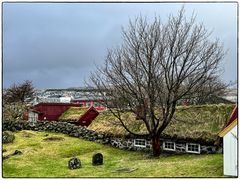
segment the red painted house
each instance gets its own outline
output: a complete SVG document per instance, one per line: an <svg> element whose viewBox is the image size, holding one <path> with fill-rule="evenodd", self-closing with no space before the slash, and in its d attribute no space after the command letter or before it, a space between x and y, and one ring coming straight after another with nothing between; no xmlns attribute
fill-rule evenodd
<svg viewBox="0 0 240 180"><path fill-rule="evenodd" d="M70 108L75 107L82 107L82 104L72 103L40 103L36 105L29 111L27 119L30 121L37 121L35 120L44 121L58 121L60 116L66 111ZM99 114L95 108L94 107L90 107L87 111L82 114L80 120L79 118L79 122L81 121L82 122L83 120L83 124L80 123L73 123L79 125L84 125L88 126L97 116Z"/></svg>
<svg viewBox="0 0 240 180"><path fill-rule="evenodd" d="M80 104L66 103L39 103L33 107L33 110L38 112L38 120L40 120L57 121L59 117L60 117L62 113L71 107L81 107L81 105Z"/></svg>

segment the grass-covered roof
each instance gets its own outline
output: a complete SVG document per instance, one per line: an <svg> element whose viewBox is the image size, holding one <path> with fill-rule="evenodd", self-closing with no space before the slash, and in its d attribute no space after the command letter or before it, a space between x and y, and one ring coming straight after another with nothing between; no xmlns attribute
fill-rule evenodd
<svg viewBox="0 0 240 180"><path fill-rule="evenodd" d="M88 109L89 108L79 107L71 107L63 113L59 118L58 120L61 121L78 121L82 115L86 113Z"/></svg>
<svg viewBox="0 0 240 180"><path fill-rule="evenodd" d="M220 105L211 105L191 106L177 107L177 111L175 113L174 118L169 125L163 132L163 136L171 137L172 138L185 139L202 140L206 142L211 142L215 141L217 137L220 130L221 130L228 119L235 105L218 104ZM91 124L88 128L93 130L115 136L126 136L130 134L123 128L118 120L108 111L102 111L98 116ZM142 133L147 132L145 126L141 120L136 120L135 114L129 112L125 112L122 116L125 121L128 125L129 128L135 132Z"/></svg>

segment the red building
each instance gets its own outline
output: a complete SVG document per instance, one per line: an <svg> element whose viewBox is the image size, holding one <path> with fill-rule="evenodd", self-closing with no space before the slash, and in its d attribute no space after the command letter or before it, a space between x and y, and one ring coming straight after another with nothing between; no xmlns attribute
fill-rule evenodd
<svg viewBox="0 0 240 180"><path fill-rule="evenodd" d="M90 107L86 113L80 116L78 121L77 121L76 125L87 126L89 126L94 119L99 115L99 112L97 111L96 110L94 107Z"/></svg>
<svg viewBox="0 0 240 180"><path fill-rule="evenodd" d="M34 111L38 112L38 120L43 120L54 121L58 120L58 119L64 111L71 107L81 107L81 105L80 104L66 103L40 103L36 105L33 108Z"/></svg>
<svg viewBox="0 0 240 180"><path fill-rule="evenodd" d="M82 107L82 104L72 103L40 103L36 105L29 111L27 119L30 121L37 121L35 120L44 121L58 121L60 116L71 107ZM96 117L99 113L97 111L94 107L90 107L86 112L79 117L79 121L77 123L73 123L79 125L84 125L88 126Z"/></svg>
<svg viewBox="0 0 240 180"><path fill-rule="evenodd" d="M58 120L61 121L68 122L77 125L85 126L89 126L94 119L99 115L99 113L93 106L89 108L81 107L71 107L67 110L60 116Z"/></svg>
<svg viewBox="0 0 240 180"><path fill-rule="evenodd" d="M71 100L71 103L76 104L78 104L82 107L89 107L93 106L96 110L104 110L106 109L105 106L102 105L102 101L100 100L89 100L81 98L77 99L75 99Z"/></svg>

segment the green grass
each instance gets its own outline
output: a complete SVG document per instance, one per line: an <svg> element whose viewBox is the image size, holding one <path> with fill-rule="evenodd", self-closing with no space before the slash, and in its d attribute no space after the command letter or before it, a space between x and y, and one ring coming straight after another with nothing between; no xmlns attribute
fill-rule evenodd
<svg viewBox="0 0 240 180"><path fill-rule="evenodd" d="M163 135L164 134L181 139L189 138L194 139L201 139L207 142L214 142L218 136L218 134L224 126L228 119L235 105L229 104L220 104L218 105L178 106L176 111L174 117L167 128L163 131ZM93 122L88 127L88 129L107 134L115 135L116 136L127 135L128 133L122 126L116 118L108 111L104 111L99 114ZM136 120L136 116L130 112L122 113L122 118L125 123L133 132L138 133L144 133L148 132L142 120Z"/></svg>
<svg viewBox="0 0 240 180"><path fill-rule="evenodd" d="M60 120L58 121L75 121L79 120L80 117L86 112L87 112L88 108L80 107L71 107L63 113L58 119Z"/></svg>
<svg viewBox="0 0 240 180"><path fill-rule="evenodd" d="M222 154L206 155L196 155L192 154L178 155L163 155L159 158L150 158L147 153L140 152L126 151L115 148L109 146L87 141L61 134L44 132L21 131L16 133L15 132L16 138L12 144L4 144L2 147L8 151L3 153L4 156L8 154L13 153L16 149L21 150L23 154L10 157L9 159L3 161L3 177L219 177L223 176L223 159ZM70 170L67 168L68 160L74 156L80 158L82 164L82 168L74 170ZM100 166L92 166L91 161L92 155L100 151L104 157L104 164ZM137 170L130 173L124 172L113 172L120 168L137 168ZM53 136L56 137L63 137L65 140L53 141L47 141L42 139Z"/></svg>

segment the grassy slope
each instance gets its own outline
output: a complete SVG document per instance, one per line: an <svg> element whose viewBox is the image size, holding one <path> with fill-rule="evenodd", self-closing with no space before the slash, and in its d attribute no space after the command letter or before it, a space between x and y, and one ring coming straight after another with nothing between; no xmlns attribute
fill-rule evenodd
<svg viewBox="0 0 240 180"><path fill-rule="evenodd" d="M112 147L82 140L77 138L68 137L67 135L53 133L26 131L22 131L17 133L16 134L16 138L13 144L9 144L2 146L8 151L3 154L6 155L13 152L17 149L22 151L24 155L15 156L3 161L3 176L6 177L220 177L223 173L223 158L221 154L209 155L175 155L169 156L163 155L158 159L152 159L148 158L148 155L141 152L133 152L120 150ZM67 167L68 160L74 155L80 158L83 166L81 169L73 170L69 170ZM104 157L104 165L100 166L91 166L91 156L97 152L101 152ZM112 171L122 167L139 168L135 171L130 173L117 173ZM45 141L42 139L46 138L45 134L50 134L47 137L55 136L64 137L64 141Z"/></svg>
<svg viewBox="0 0 240 180"><path fill-rule="evenodd" d="M227 105L221 104L219 105L206 105L198 106L178 107L176 112L174 118L170 124L164 131L163 133L171 136L175 136L179 138L189 138L196 139L201 138L207 141L214 141L216 138L218 133L222 128L228 119L235 105ZM128 134L120 124L118 120L109 112L105 111L106 112L100 112L99 116L92 122L88 128L96 131L101 132L117 135L123 134L124 135ZM145 126L141 120L137 120L134 114L128 113L124 113L123 118L132 130L136 132L146 132Z"/></svg>

